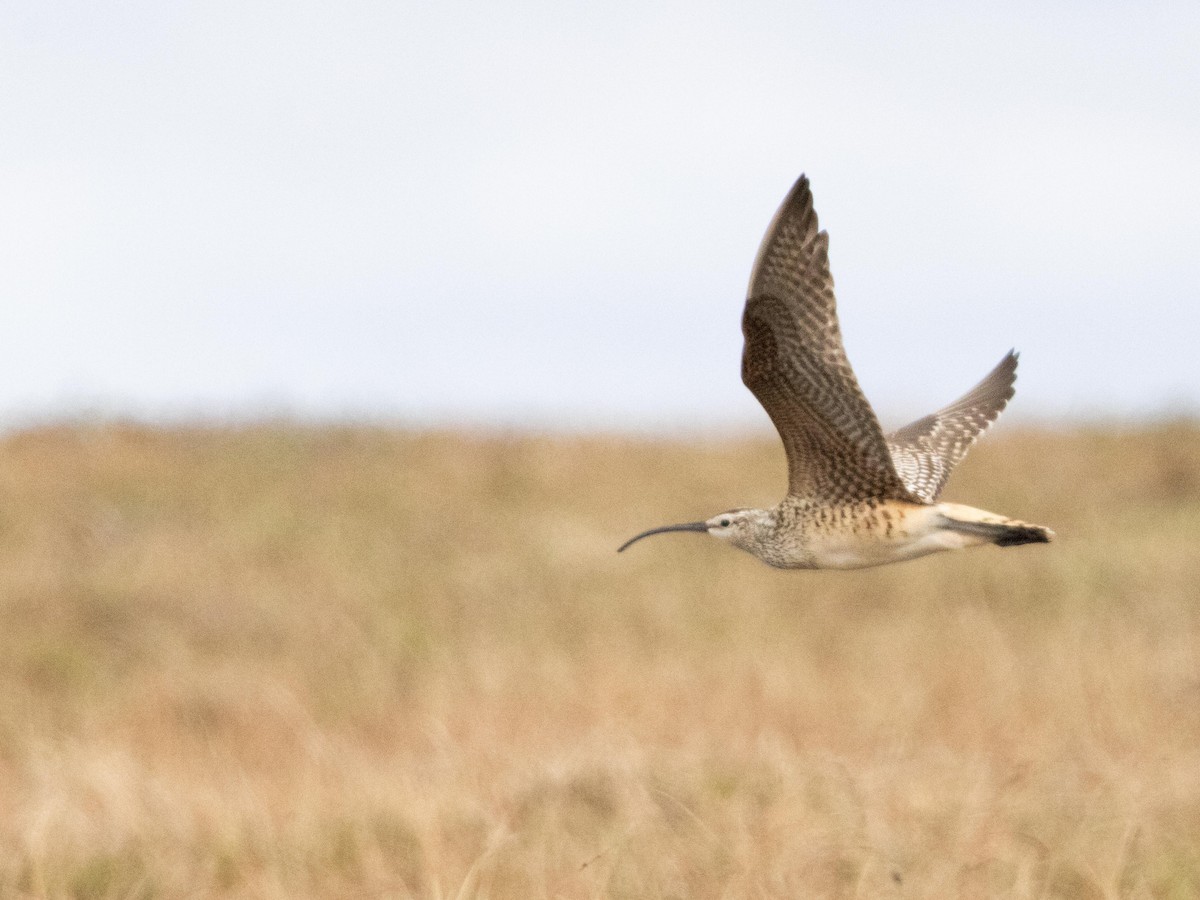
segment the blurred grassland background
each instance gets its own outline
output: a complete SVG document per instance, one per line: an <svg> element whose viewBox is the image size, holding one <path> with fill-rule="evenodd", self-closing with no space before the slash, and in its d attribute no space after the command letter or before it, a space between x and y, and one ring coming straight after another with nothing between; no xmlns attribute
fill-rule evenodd
<svg viewBox="0 0 1200 900"><path fill-rule="evenodd" d="M664 535L617 556L615 547L640 529L779 499L785 476L775 437L729 442L407 431L360 427L153 428L113 423L43 427L7 433L0 454L0 895L39 897L271 897L590 898L879 897L1200 897L1200 429L1189 423L1057 431L1001 427L973 450L946 495L1055 528L1060 538L1049 547L989 548L854 573L782 573L696 535Z"/></svg>

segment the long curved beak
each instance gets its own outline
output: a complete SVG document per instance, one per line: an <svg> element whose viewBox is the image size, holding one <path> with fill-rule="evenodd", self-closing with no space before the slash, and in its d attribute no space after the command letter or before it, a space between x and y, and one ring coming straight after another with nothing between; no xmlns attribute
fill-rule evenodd
<svg viewBox="0 0 1200 900"><path fill-rule="evenodd" d="M682 531L686 531L707 532L708 526L705 521L696 522L664 526L648 530L637 535L629 540L620 547L617 552L621 552L634 543L648 536L665 532Z"/></svg>

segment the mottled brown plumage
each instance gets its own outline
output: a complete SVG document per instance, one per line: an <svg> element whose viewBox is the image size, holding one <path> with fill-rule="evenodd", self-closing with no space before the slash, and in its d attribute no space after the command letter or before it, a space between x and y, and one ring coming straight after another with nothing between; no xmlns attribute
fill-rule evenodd
<svg viewBox="0 0 1200 900"><path fill-rule="evenodd" d="M788 495L772 510L735 509L708 520L652 529L629 540L621 549L644 537L667 531L701 531L723 538L774 566L789 568L850 568L882 564L987 542L1005 546L1050 540L1052 531L962 505L935 502L952 469L1012 397L1017 357L1011 351L983 381L954 403L886 436L856 380L843 348L828 257L828 235L819 230L807 177L801 176L784 200L766 232L753 267L743 318L742 380L760 402L778 430L788 460Z"/></svg>
<svg viewBox="0 0 1200 900"><path fill-rule="evenodd" d="M845 353L837 317L833 281L829 270L827 233L819 232L808 180L802 175L782 203L764 238L752 271L742 325L745 341L742 363L742 379L770 416L783 441L789 468L789 494L829 504L869 497L917 501L896 472L879 422L858 384Z"/></svg>

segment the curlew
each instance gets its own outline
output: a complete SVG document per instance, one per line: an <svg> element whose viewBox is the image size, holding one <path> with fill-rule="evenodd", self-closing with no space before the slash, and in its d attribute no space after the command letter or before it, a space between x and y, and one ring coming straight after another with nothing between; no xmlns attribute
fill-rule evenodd
<svg viewBox="0 0 1200 900"><path fill-rule="evenodd" d="M845 569L876 566L983 544L1009 546L1048 541L1054 536L1049 529L960 504L937 502L951 470L1013 397L1018 355L1011 350L978 385L944 408L886 436L856 380L843 348L828 260L828 234L819 229L808 180L803 174L788 194L768 227L753 265L743 319L742 379L770 416L784 445L788 466L788 493L773 509L735 508L703 521L657 527L632 537L618 551L647 536L676 531L703 532L729 543L778 568Z"/></svg>

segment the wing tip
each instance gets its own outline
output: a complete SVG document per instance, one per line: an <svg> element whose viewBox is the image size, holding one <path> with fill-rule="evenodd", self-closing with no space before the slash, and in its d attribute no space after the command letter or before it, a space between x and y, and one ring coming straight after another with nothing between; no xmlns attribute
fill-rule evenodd
<svg viewBox="0 0 1200 900"><path fill-rule="evenodd" d="M798 178L789 192L782 205L786 208L795 205L804 205L807 214L812 215L815 224L815 215L813 198L810 181L806 174L802 173Z"/></svg>
<svg viewBox="0 0 1200 900"><path fill-rule="evenodd" d="M813 240L819 231L819 227L809 180L805 173L801 173L778 207L766 229L751 269L747 298L754 295L759 272L776 239L778 233L785 222L797 225L806 236L805 241Z"/></svg>
<svg viewBox="0 0 1200 900"><path fill-rule="evenodd" d="M797 208L801 210L800 220L806 223L808 232L813 233L818 230L817 221L810 181L806 173L801 173L790 189L780 205L773 224L784 217L785 211L789 213L786 217L793 220L797 217L791 211Z"/></svg>
<svg viewBox="0 0 1200 900"><path fill-rule="evenodd" d="M996 412L996 418L1015 394L1015 385L1020 354L1015 348L1011 348L994 369L992 374L985 378L985 382L997 374L1003 374L1007 380L1006 396L1001 409Z"/></svg>

